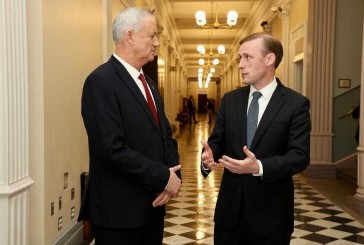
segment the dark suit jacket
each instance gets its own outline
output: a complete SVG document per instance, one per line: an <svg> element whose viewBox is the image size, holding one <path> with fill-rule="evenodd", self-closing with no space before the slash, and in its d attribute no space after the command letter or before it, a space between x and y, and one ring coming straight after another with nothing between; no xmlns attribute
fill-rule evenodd
<svg viewBox="0 0 364 245"><path fill-rule="evenodd" d="M122 228L127 227L138 227L144 225L151 220L153 212L165 213L164 207L152 208L152 201L162 192L167 185L170 173L169 168L179 164L179 159L176 141L171 136L171 127L164 113L162 102L155 85L150 78L146 77L153 94L160 121L160 127L158 126L146 101L137 85L124 67L113 55L109 61L95 69L87 78L84 85L82 97L82 113L84 124L88 134L90 162L87 189L84 196L78 220L90 219L93 224L101 226Z"/></svg>
<svg viewBox="0 0 364 245"><path fill-rule="evenodd" d="M250 233L257 236L289 236L293 231L294 186L292 176L304 170L309 165L310 135L310 129L309 100L295 91L285 87L278 81L278 85L272 96L259 124L250 149L263 164L263 177L257 177L250 174L235 174L225 169L223 175L215 211L215 223L221 226L229 227L237 224L240 210L243 206L247 216L247 226ZM247 158L242 149L246 144L246 122L248 99L250 87L246 86L228 93L224 97L216 117L215 126L208 140L216 161L224 155L237 159ZM205 178L209 172L201 169Z"/></svg>
<svg viewBox="0 0 364 245"><path fill-rule="evenodd" d="M196 109L196 106L194 100L193 100L189 98L187 102L187 108L189 113L194 113Z"/></svg>

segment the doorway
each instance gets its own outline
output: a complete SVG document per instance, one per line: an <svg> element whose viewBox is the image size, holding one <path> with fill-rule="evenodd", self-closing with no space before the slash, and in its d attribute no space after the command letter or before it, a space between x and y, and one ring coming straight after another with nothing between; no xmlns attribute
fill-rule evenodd
<svg viewBox="0 0 364 245"><path fill-rule="evenodd" d="M198 105L197 110L199 113L202 112L206 112L207 98L207 94L198 94Z"/></svg>

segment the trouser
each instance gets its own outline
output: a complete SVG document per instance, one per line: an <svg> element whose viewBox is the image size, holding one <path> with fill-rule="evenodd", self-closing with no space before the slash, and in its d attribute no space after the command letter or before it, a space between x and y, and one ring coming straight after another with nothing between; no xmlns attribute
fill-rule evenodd
<svg viewBox="0 0 364 245"><path fill-rule="evenodd" d="M162 245L163 238L164 222L164 215L159 215L155 217L154 216L151 222L147 225L142 227L134 228L112 228L97 226L94 227L95 231L95 245L147 245Z"/></svg>

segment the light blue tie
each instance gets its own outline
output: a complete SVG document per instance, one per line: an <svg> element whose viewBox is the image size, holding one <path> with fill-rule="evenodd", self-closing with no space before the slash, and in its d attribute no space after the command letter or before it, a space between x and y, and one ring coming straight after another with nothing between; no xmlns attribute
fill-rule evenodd
<svg viewBox="0 0 364 245"><path fill-rule="evenodd" d="M259 108L258 99L262 96L261 92L257 91L256 91L252 93L253 97L253 98L250 105L248 110L247 123L247 147L250 148L251 143L253 139L257 126L258 120Z"/></svg>

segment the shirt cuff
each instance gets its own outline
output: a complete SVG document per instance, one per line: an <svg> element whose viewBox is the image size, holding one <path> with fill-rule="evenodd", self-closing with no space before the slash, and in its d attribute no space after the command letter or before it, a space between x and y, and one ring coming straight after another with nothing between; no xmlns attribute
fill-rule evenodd
<svg viewBox="0 0 364 245"><path fill-rule="evenodd" d="M259 173L257 174L253 174L253 176L263 176L263 168L262 164L260 160L257 160L259 168Z"/></svg>
<svg viewBox="0 0 364 245"><path fill-rule="evenodd" d="M206 168L204 164L203 163L202 161L201 163L202 169L205 171L210 171L210 169Z"/></svg>

